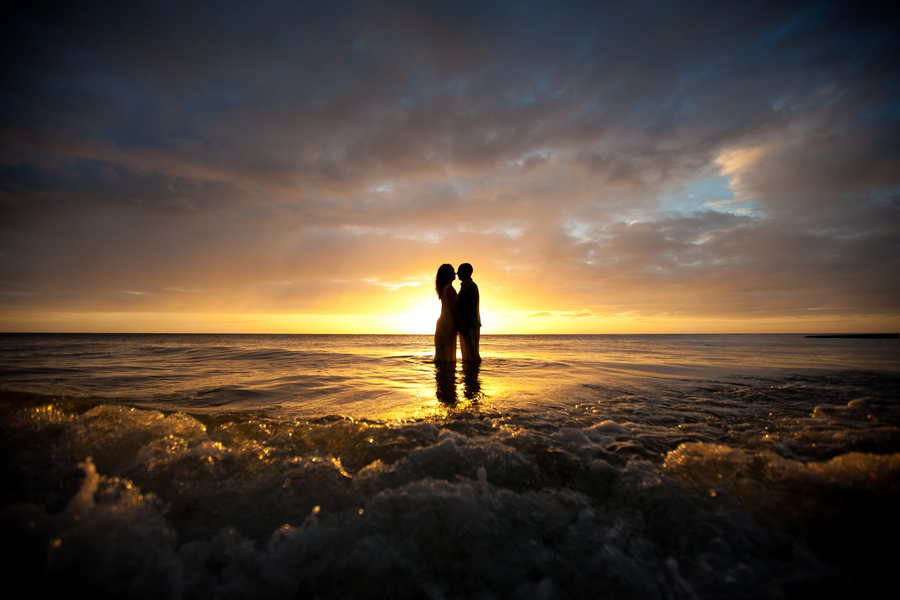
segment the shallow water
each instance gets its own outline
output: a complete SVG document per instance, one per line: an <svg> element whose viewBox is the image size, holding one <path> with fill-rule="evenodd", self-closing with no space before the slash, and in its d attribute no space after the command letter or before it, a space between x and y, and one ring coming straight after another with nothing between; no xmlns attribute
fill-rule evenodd
<svg viewBox="0 0 900 600"><path fill-rule="evenodd" d="M18 549L14 570L27 575L38 591L165 597L697 598L816 597L865 592L885 580L895 555L878 547L893 544L900 529L894 509L900 499L900 344L895 340L815 340L792 336L484 336L481 367L435 367L428 336L120 336L0 335L2 406L2 520L7 547Z"/></svg>

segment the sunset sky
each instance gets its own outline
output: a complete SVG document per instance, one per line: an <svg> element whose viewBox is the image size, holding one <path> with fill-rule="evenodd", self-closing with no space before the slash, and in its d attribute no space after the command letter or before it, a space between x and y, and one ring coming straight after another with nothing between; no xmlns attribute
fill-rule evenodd
<svg viewBox="0 0 900 600"><path fill-rule="evenodd" d="M0 96L0 331L433 333L440 306L432 283L439 264L471 262L482 294L483 333L900 332L900 23L894 15L857 2L481 2L78 2L65 9L35 2L2 18L3 63Z"/></svg>

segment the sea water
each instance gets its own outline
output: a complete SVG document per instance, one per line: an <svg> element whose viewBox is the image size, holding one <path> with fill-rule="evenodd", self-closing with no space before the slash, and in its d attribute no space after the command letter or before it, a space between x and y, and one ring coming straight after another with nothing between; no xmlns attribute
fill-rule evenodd
<svg viewBox="0 0 900 600"><path fill-rule="evenodd" d="M179 598L814 598L872 592L891 579L900 524L900 341L807 338L801 335L482 336L482 365L434 365L431 336L78 335L0 334L0 433L2 437L0 515L5 564L27 595L50 594Z"/></svg>

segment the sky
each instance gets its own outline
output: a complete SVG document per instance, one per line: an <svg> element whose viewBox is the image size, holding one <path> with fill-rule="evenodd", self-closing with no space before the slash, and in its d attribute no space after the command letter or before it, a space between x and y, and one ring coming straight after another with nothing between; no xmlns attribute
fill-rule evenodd
<svg viewBox="0 0 900 600"><path fill-rule="evenodd" d="M3 12L0 98L0 331L155 332L432 333L441 306L433 287L438 265L470 262L481 293L483 333L900 332L900 22L895 14L864 2L568 2L456 2L31 2Z"/></svg>

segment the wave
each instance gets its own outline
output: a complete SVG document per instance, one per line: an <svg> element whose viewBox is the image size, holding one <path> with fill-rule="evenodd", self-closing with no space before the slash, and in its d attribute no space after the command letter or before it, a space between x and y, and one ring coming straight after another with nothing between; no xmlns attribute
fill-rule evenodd
<svg viewBox="0 0 900 600"><path fill-rule="evenodd" d="M576 336L486 337L486 360L480 367L433 365L428 336L0 336L0 491L0 519L12 571L29 584L29 593L182 598L306 597L721 598L785 598L874 593L892 571L890 547L900 530L894 509L900 499L900 377L893 347L838 340L809 354L805 340L782 336Z"/></svg>
<svg viewBox="0 0 900 600"><path fill-rule="evenodd" d="M249 412L162 411L85 399L6 393L1 395L4 487L1 516L8 546L19 550L10 565L42 592L165 597L535 597L789 597L873 591L885 579L891 554L880 549L900 533L894 513L900 490L896 402L865 388L847 391L867 376L849 374L839 379L782 381L780 387L709 385L702 397L662 390L658 395L609 394L565 410L498 410L469 404L444 417L402 422L359 420L337 415L298 420Z"/></svg>

